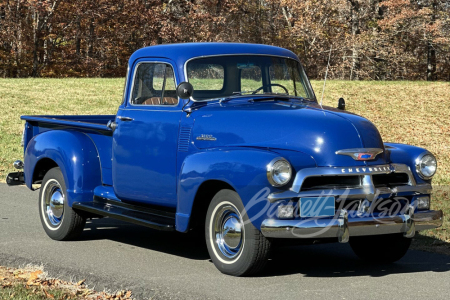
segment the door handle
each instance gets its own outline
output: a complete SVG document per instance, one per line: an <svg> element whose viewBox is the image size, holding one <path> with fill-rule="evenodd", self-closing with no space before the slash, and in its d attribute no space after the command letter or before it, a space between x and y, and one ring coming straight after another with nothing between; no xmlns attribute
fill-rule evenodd
<svg viewBox="0 0 450 300"><path fill-rule="evenodd" d="M119 116L117 118L122 121L133 121L134 119L129 117Z"/></svg>

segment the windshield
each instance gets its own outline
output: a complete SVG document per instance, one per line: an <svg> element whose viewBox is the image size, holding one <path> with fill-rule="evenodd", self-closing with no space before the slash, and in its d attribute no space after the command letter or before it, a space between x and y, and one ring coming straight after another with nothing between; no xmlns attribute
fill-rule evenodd
<svg viewBox="0 0 450 300"><path fill-rule="evenodd" d="M235 55L231 56L218 56L195 59L188 62L186 68L188 81L193 85L194 89L193 98L196 100L205 100L245 95L279 95L306 98L308 100L315 101L315 97L307 77L299 62L293 59L270 56L252 55Z"/></svg>

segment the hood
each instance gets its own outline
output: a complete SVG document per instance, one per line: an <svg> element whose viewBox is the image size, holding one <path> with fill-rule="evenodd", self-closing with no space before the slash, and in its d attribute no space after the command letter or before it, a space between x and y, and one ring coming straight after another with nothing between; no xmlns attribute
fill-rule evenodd
<svg viewBox="0 0 450 300"><path fill-rule="evenodd" d="M358 166L382 164L386 163L385 153L379 154L373 161L356 161L348 156L335 154L339 150L353 148L380 148L384 150L383 142L379 133L375 126L365 118L346 112L327 107L321 108L316 104L307 105L302 103L279 101L249 102L231 102L209 104L193 112L191 116L194 120L193 137L194 145L199 149L225 147L253 147L290 150L302 152L313 157L316 162L317 166Z"/></svg>

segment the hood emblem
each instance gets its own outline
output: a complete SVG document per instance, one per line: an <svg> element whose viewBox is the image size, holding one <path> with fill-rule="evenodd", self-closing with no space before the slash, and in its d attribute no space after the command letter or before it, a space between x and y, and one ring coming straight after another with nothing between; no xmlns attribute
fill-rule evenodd
<svg viewBox="0 0 450 300"><path fill-rule="evenodd" d="M378 154L382 153L385 151L383 149L377 148L355 148L351 149L345 149L334 152L339 155L346 155L351 157L355 160L359 161L363 161L374 160Z"/></svg>
<svg viewBox="0 0 450 300"><path fill-rule="evenodd" d="M201 135L196 137L196 140L213 141L216 141L217 140L214 136L207 134L201 134Z"/></svg>

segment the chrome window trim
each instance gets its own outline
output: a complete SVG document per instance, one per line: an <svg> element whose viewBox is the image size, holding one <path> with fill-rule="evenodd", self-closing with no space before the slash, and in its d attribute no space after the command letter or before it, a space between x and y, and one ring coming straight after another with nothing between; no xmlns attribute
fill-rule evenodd
<svg viewBox="0 0 450 300"><path fill-rule="evenodd" d="M239 53L235 54L226 54L204 55L191 58L185 61L184 66L184 73L185 81L189 83L189 80L187 74L187 64L191 61L197 59L225 56L240 56L244 55L255 56L267 56L281 58L287 59L291 59L298 62L301 66L303 70L304 70L303 66L298 58L294 58L287 56L276 55L266 54L244 53ZM205 102L212 101L220 99L218 98L202 100L196 100L192 97L191 96L191 100L195 102ZM306 76L307 77L308 81L308 87L312 92L315 98L315 94L313 90L308 77ZM318 101L314 98L314 100L310 100L316 102ZM305 74L306 75L306 72L304 72Z"/></svg>
<svg viewBox="0 0 450 300"><path fill-rule="evenodd" d="M136 105L137 104L132 104L131 100L133 93L135 83L136 75L137 70L141 64L148 64L146 63L153 64L164 64L168 65L172 68L174 76L175 86L176 88L178 85L177 79L175 75L175 70L174 66L170 63L161 61L139 61L135 66L133 71L133 75L131 85L130 94L128 98L128 104L132 107L177 107L180 103L181 102L179 97L177 97L178 101L177 104L173 105L144 105L140 104Z"/></svg>
<svg viewBox="0 0 450 300"><path fill-rule="evenodd" d="M428 151L426 151L422 153L416 158L415 163L416 172L420 178L425 179L423 180L428 180L432 179L435 174L436 174L438 165L436 157L430 152ZM427 156L425 155L429 155L433 156L436 161L436 169L435 173L431 176L424 176L419 170L420 163L424 156Z"/></svg>

